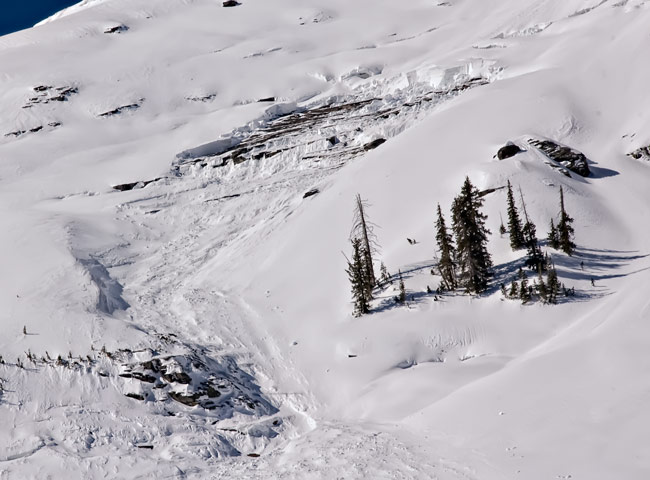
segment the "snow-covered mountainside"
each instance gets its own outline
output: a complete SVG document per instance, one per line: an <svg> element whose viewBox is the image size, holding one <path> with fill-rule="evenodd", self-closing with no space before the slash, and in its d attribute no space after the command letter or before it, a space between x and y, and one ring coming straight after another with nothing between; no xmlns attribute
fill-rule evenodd
<svg viewBox="0 0 650 480"><path fill-rule="evenodd" d="M398 2L383 0L245 0L230 8L215 0L85 0L28 30L0 37L0 357L0 479L8 478L262 478L577 479L648 479L650 434L650 302L646 291L650 276L650 0L467 0ZM435 291L439 285L435 228L437 203L447 218L466 176L483 194L493 265L489 288L479 295ZM525 196L526 211L569 294L555 305L506 299L499 288L515 279L527 253L510 249L508 234L500 234L508 181ZM346 261L357 193L365 200L379 245L375 268L383 261L395 282L375 289L370 314L354 318ZM558 215L560 186L575 229L576 252L570 256L547 245L548 222ZM557 159L554 144L585 154L587 173ZM510 141L522 151L499 161L497 151ZM396 304L398 270L406 285L406 304Z"/></svg>

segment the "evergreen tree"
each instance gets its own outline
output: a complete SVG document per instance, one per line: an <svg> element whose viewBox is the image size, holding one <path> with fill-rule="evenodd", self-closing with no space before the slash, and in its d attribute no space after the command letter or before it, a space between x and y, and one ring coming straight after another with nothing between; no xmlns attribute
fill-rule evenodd
<svg viewBox="0 0 650 480"><path fill-rule="evenodd" d="M353 316L358 317L369 312L369 298L367 294L368 288L367 283L366 268L364 264L364 256L362 252L362 243L361 239L353 238L352 243L353 250L352 259L348 261L348 267L346 271L351 284L352 295L354 306Z"/></svg>
<svg viewBox="0 0 650 480"><path fill-rule="evenodd" d="M519 296L522 302L523 303L528 303L531 299L530 290L529 290L527 274L523 270L520 266L518 274L520 281L519 292Z"/></svg>
<svg viewBox="0 0 650 480"><path fill-rule="evenodd" d="M560 246L558 232L553 219L551 219L550 222L550 227L549 232L547 237L548 243L550 247L557 250Z"/></svg>
<svg viewBox="0 0 650 480"><path fill-rule="evenodd" d="M448 232L444 218L439 203L437 209L436 234L436 239L441 258L438 262L438 269L442 279L442 283L447 290L451 290L455 289L457 285L456 278L456 266L453 259L456 255L456 251L453 244L452 236Z"/></svg>
<svg viewBox="0 0 650 480"><path fill-rule="evenodd" d="M367 205L361 198L358 193L355 199L355 205L353 225L350 239L358 238L361 242L361 252L364 257L364 265L365 271L364 275L370 287L370 294L372 293L372 289L377 283L374 271L373 260L373 255L378 249L376 238L373 232L373 225L368 220L367 214L365 211Z"/></svg>
<svg viewBox="0 0 650 480"><path fill-rule="evenodd" d="M384 286L385 286L392 282L390 278L390 275L384 263L382 261L380 268L380 279L383 287Z"/></svg>
<svg viewBox="0 0 650 480"><path fill-rule="evenodd" d="M524 245L527 249L528 257L525 264L530 268L534 270L540 269L545 270L545 265L542 254L536 235L536 227L528 216L524 199L520 188L520 196L525 219L525 223L522 229L522 233L524 240Z"/></svg>
<svg viewBox="0 0 650 480"><path fill-rule="evenodd" d="M549 264L547 270L548 270L547 277L548 302L552 304L557 304L557 296L560 290L560 284L558 280L557 272L551 260L549 258Z"/></svg>
<svg viewBox="0 0 650 480"><path fill-rule="evenodd" d="M398 303L403 304L406 302L406 294L405 285L402 277L401 270L399 272L399 294L397 298Z"/></svg>
<svg viewBox="0 0 650 480"><path fill-rule="evenodd" d="M480 212L483 202L477 189L471 183L467 176L460 193L454 200L452 206L452 225L456 240L458 279L458 285L464 287L467 293L480 293L487 288L492 263L490 255L487 249L487 236L490 232L485 225L486 216Z"/></svg>
<svg viewBox="0 0 650 480"><path fill-rule="evenodd" d="M515 203L512 188L510 183L508 180L507 187L507 203L508 223L510 239L510 244L513 251L523 248L525 245L522 225Z"/></svg>
<svg viewBox="0 0 650 480"><path fill-rule="evenodd" d="M572 224L574 220L567 213L565 209L563 190L560 186L560 218L557 229L558 230L559 248L570 256L575 250L576 246L573 241L574 233L574 229L571 224Z"/></svg>
<svg viewBox="0 0 650 480"><path fill-rule="evenodd" d="M547 302L548 300L548 289L547 285L544 281L541 266L538 270L537 289L538 295L539 293L540 298L543 302Z"/></svg>
<svg viewBox="0 0 650 480"><path fill-rule="evenodd" d="M503 220L500 212L500 221L499 232L501 236L508 232L503 222Z"/></svg>
<svg viewBox="0 0 650 480"><path fill-rule="evenodd" d="M518 283L517 282L513 280L511 284L511 287L509 291L509 298L516 299L519 295Z"/></svg>

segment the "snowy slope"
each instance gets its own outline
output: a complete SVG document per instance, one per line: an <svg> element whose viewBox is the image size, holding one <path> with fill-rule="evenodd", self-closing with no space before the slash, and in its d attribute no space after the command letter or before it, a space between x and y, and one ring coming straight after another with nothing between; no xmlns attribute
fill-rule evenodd
<svg viewBox="0 0 650 480"><path fill-rule="evenodd" d="M650 278L650 163L626 154L650 144L650 98L647 94L650 1L468 0L433 2L249 0L232 9L211 0L97 0L81 2L27 31L0 37L0 222L0 301L0 356L0 478L245 478L642 479L648 476L648 338L650 309L644 286ZM573 258L552 250L561 280L578 293L556 306L503 301L497 283L511 281L523 259L497 231L506 207L503 189L484 197L496 274L490 291L478 298L452 293L437 301L425 291L440 281L429 273L435 261L434 216L437 202L446 214L466 175L482 190L519 184L541 239L558 207L560 185L576 227L577 253ZM393 305L391 288L381 292L371 315L353 319L343 251L347 254L355 194L368 198L384 261L391 273L402 270L410 298L408 306ZM528 139L545 137L582 151L590 161L591 176L563 175ZM500 162L493 155L509 140L526 151Z"/></svg>

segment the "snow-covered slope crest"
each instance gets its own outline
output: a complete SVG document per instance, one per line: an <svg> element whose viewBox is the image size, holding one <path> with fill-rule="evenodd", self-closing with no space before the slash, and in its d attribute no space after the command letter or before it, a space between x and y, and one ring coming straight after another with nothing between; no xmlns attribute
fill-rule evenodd
<svg viewBox="0 0 650 480"><path fill-rule="evenodd" d="M107 0L81 0L81 1L69 7L64 9L45 19L37 23L35 26L43 25L66 16L79 12L86 8L97 5L106 1Z"/></svg>
<svg viewBox="0 0 650 480"><path fill-rule="evenodd" d="M223 478L405 478L476 479L531 478L645 479L648 471L647 345L650 306L642 288L650 276L650 165L643 154L650 145L650 102L644 58L649 48L650 1L644 0L469 0L396 2L371 0L246 0L229 9L212 0L87 0L32 29L0 38L0 222L0 305L0 477L15 478ZM484 194L494 266L490 289L482 295L436 294L435 204L446 214L466 175ZM507 180L521 191L544 250L552 256L561 281L576 293L554 306L503 299L498 286L515 278L525 252L511 252L507 235L499 235L500 216L505 217ZM349 257L353 200L358 192L365 200L381 247L378 260L405 279L408 302L395 305L395 286L376 289L371 314L353 319L344 253ZM544 237L549 221L558 213L560 186L576 230L577 250L572 257L549 248ZM538 141L551 141L585 155L590 173L582 177L551 158ZM494 154L509 141L522 151L500 162Z"/></svg>

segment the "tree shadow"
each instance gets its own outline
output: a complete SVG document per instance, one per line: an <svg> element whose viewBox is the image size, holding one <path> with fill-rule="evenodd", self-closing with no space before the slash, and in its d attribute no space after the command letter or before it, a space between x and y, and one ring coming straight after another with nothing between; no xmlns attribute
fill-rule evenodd
<svg viewBox="0 0 650 480"><path fill-rule="evenodd" d="M611 177L619 175L619 172L611 169L592 166L590 166L590 173L589 178L593 178L597 179Z"/></svg>
<svg viewBox="0 0 650 480"><path fill-rule="evenodd" d="M379 304L372 308L371 313L378 313L401 307L408 308L412 306L424 303L428 299L432 298L436 301L444 301L444 296L449 295L449 292L439 293L436 291L436 287L431 288L431 292L421 291L413 291L408 289L407 280L415 275L424 271L430 272L438 263L428 260L421 262L417 262L406 266L404 270L401 270L401 276L405 283L406 295L406 303L400 303L396 301L396 297L399 293L398 291L392 292L391 287L396 288L399 284L399 273L393 274L389 277L389 282L379 287L375 293L375 300L379 300Z"/></svg>
<svg viewBox="0 0 650 480"><path fill-rule="evenodd" d="M545 249L553 261L560 283L565 286L566 292L561 288L557 298L557 303L584 302L603 297L614 293L600 282L610 279L626 277L650 269L650 265L646 267L629 270L624 269L634 262L650 257L650 254L643 254L638 251L628 251L605 249L593 249L579 246L571 257L550 248ZM398 290L392 291L391 286L395 288L399 285L399 274L390 275L391 282L376 290L375 301L380 302L373 308L371 313L378 313L401 307L417 306L433 299L443 303L450 298L461 296L467 296L462 290L438 292L435 284L431 292L409 290L407 280L423 271L430 271L436 267L437 262L429 260L408 265L401 273L406 285L407 300L404 305L395 301ZM525 255L520 258L493 266L491 270L491 278L487 289L475 297L489 296L500 291L502 283L508 291L512 281L519 281L518 272L521 267L528 276L529 285L533 286L538 274L525 265L526 259ZM569 283L573 281L592 281L592 288L577 288ZM540 246L547 246L547 240L539 240ZM439 279L438 273L433 278Z"/></svg>
<svg viewBox="0 0 650 480"><path fill-rule="evenodd" d="M600 250L583 247L577 247L573 256L559 256L553 257L556 267L561 267L564 277L577 280L589 280L593 279L594 281L625 277L642 271L650 269L650 266L632 271L619 272L620 270L635 261L649 257L649 254L642 254L637 251L628 251L610 250L604 249Z"/></svg>

